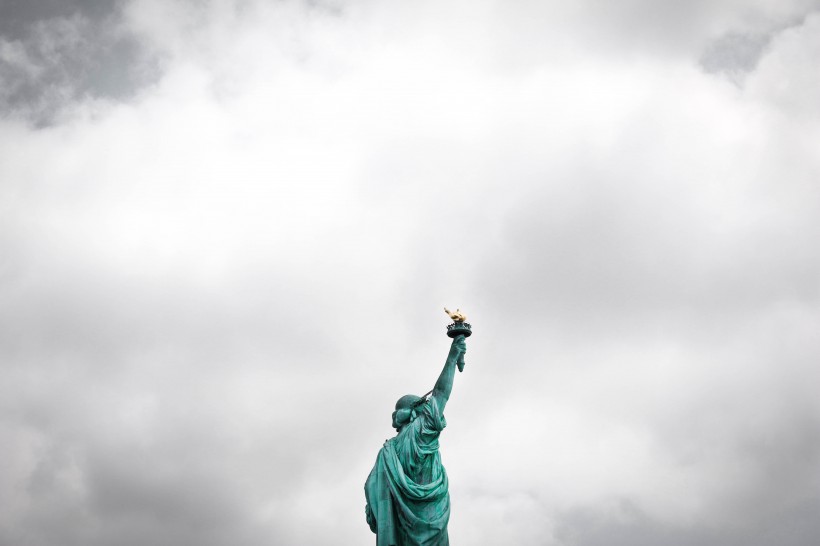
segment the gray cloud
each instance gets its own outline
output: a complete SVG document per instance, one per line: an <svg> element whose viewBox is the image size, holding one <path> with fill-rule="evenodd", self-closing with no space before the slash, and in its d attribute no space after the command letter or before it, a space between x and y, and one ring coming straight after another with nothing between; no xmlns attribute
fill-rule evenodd
<svg viewBox="0 0 820 546"><path fill-rule="evenodd" d="M0 79L3 89L0 95L0 112L6 116L15 116L30 120L39 125L49 124L71 104L88 98L124 100L131 97L145 85L155 81L159 75L158 59L145 49L137 37L123 26L120 11L120 3L100 2L13 2L4 4L0 16Z"/></svg>
<svg viewBox="0 0 820 546"><path fill-rule="evenodd" d="M628 501L615 502L606 510L577 509L561 517L556 535L562 544L583 545L646 545L657 544L686 546L697 544L709 545L758 544L762 545L773 543L795 545L810 544L818 532L816 521L811 515L817 508L817 498L791 508L784 513L762 519L748 517L732 529L702 525L696 525L687 527L666 525L652 519Z"/></svg>
<svg viewBox="0 0 820 546"><path fill-rule="evenodd" d="M783 19L757 21L757 25L748 25L742 31L736 30L731 31L720 37L707 46L703 52L699 62L707 73L722 74L738 85L743 85L746 75L756 69L760 60L770 48L771 41L775 37L805 24L808 18L817 13L819 6L810 3L803 8L808 11L787 12L779 16Z"/></svg>
<svg viewBox="0 0 820 546"><path fill-rule="evenodd" d="M760 59L769 44L771 37L767 35L728 34L710 45L703 54L700 61L705 70L710 73L726 73L736 81L744 74L755 69Z"/></svg>

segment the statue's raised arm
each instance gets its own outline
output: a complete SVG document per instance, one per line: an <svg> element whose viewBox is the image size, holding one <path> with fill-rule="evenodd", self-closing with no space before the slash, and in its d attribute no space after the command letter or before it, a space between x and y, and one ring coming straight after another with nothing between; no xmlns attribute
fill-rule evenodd
<svg viewBox="0 0 820 546"><path fill-rule="evenodd" d="M452 390L456 367L459 360L463 356L466 351L466 343L464 335L459 335L453 339L445 364L432 392L432 397L436 399L440 410L443 412Z"/></svg>

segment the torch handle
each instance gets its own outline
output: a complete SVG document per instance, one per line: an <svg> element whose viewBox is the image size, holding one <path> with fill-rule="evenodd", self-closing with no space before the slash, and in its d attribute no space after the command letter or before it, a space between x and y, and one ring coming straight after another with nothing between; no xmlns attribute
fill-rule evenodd
<svg viewBox="0 0 820 546"><path fill-rule="evenodd" d="M447 335L455 341L460 339L463 340L471 335L471 326L466 323L457 323L455 322L447 327ZM465 364L464 355L462 351L458 357L456 362L459 372L463 372Z"/></svg>

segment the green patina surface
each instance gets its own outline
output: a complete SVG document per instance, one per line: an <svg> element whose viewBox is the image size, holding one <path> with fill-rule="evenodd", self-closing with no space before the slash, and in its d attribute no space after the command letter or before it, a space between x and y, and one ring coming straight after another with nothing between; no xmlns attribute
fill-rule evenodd
<svg viewBox="0 0 820 546"><path fill-rule="evenodd" d="M393 425L398 431L396 436L386 441L380 451L365 484L366 508L366 520L377 537L377 546L449 546L447 529L450 513L450 504L447 475L439 453L439 435L446 425L443 412L451 393L456 368L462 369L466 344L464 335L457 335L453 340L445 365L429 398L407 395L398 400L393 417Z"/></svg>

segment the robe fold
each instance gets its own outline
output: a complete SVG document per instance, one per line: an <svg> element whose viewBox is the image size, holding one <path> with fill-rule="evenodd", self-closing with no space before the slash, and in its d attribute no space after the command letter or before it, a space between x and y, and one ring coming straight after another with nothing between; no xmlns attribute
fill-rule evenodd
<svg viewBox="0 0 820 546"><path fill-rule="evenodd" d="M377 546L449 546L447 527L450 511L447 474L440 460L438 436L447 424L435 399L431 398L417 409L418 416L402 428L396 436L386 441L379 453L365 485L366 507L366 519L372 531L377 534Z"/></svg>

